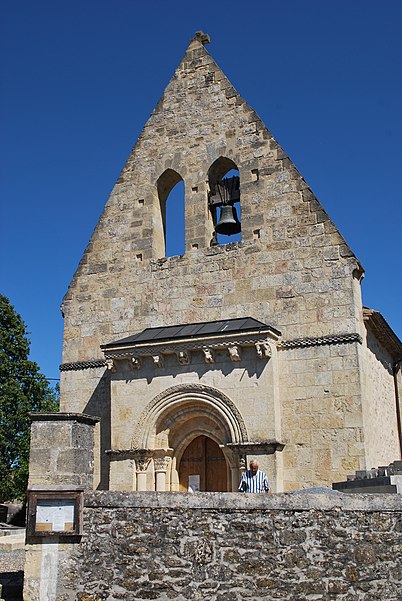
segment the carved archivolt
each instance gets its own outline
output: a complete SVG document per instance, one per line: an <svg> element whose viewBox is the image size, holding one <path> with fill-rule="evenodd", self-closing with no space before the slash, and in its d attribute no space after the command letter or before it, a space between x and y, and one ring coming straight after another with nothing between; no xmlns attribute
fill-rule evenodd
<svg viewBox="0 0 402 601"><path fill-rule="evenodd" d="M193 404L197 416L202 416L204 412L209 416L215 416L217 422L223 424L228 438L227 442L235 443L248 442L248 437L246 428L243 418L231 399L219 390L209 386L193 383L195 384L183 384L172 387L157 395L144 409L135 430L136 433L132 442L132 448L147 448L151 446L157 423L161 421L164 415L172 415L176 410L179 414L181 409L189 403Z"/></svg>

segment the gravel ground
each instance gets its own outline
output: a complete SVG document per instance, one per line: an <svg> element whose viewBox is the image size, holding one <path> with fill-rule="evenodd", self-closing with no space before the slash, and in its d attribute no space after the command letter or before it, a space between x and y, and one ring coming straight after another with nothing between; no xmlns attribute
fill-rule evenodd
<svg viewBox="0 0 402 601"><path fill-rule="evenodd" d="M19 550L9 551L0 551L0 597L6 601L22 601L23 597L23 580L24 558L25 551L22 549Z"/></svg>
<svg viewBox="0 0 402 601"><path fill-rule="evenodd" d="M18 550L10 551L0 551L0 575L4 573L24 571L24 560L25 552L22 548Z"/></svg>

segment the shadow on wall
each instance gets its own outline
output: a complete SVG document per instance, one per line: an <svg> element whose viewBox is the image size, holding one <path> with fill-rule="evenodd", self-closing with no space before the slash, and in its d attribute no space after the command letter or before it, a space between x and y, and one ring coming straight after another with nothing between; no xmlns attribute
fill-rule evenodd
<svg viewBox="0 0 402 601"><path fill-rule="evenodd" d="M182 366L178 365L177 358L172 355L164 357L164 365L156 370L150 357L143 360L145 368L137 373L133 371L128 362L122 369L121 377L114 374L114 379L124 380L128 383L140 379L146 379L147 383L151 383L153 379L162 376L168 375L174 378L187 374L194 374L200 382L204 376L212 371L219 372L225 377L229 375L236 369L241 371L240 379L242 379L246 373L249 378L255 377L259 379L271 361L261 360L255 358L255 350L247 349L242 349L241 358L239 362L233 362L228 359L227 351L214 351L214 363L206 363L204 358L201 352L197 353L192 352L192 357L191 364Z"/></svg>
<svg viewBox="0 0 402 601"><path fill-rule="evenodd" d="M97 487L98 490L108 490L109 486L109 460L105 452L111 448L111 404L110 375L108 371L105 371L89 400L83 412L89 415L99 417L100 419L100 447L99 451L100 459L100 481Z"/></svg>
<svg viewBox="0 0 402 601"><path fill-rule="evenodd" d="M389 358L384 354L384 350L382 346L378 343L377 339L373 336L369 329L367 332L367 348L373 353L376 358L388 372L391 375L393 375L391 360L391 358Z"/></svg>

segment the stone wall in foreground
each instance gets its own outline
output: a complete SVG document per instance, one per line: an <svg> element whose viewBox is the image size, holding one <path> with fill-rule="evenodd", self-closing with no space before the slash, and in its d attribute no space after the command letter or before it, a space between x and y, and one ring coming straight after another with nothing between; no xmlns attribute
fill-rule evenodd
<svg viewBox="0 0 402 601"><path fill-rule="evenodd" d="M236 601L242 599L257 600L361 600L396 601L401 599L402 565L402 495L301 494L293 493L255 496L232 493L202 493L198 494L94 492L85 495L84 534L80 543L28 545L25 579L25 601L39 599L39 590L58 601L104 601L150 599ZM53 562L52 581L47 582L47 593L34 571L49 562Z"/></svg>

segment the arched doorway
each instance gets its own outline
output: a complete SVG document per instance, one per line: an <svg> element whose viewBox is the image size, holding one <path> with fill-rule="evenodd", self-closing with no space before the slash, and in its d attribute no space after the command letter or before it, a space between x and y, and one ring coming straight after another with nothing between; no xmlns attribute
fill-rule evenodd
<svg viewBox="0 0 402 601"><path fill-rule="evenodd" d="M167 389L154 398L142 412L136 428L136 434L132 441L132 448L147 451L150 457L165 457L166 461L165 479L166 489L172 491L188 491L189 475L200 476L200 490L221 492L236 490L240 476L239 458L227 444L246 443L248 439L243 418L234 404L224 393L212 387L196 383L178 385ZM195 468L194 463L202 464L202 471ZM195 456L198 460L191 465L190 458ZM208 473L212 474L201 479L201 473ZM148 472L153 468L150 462Z"/></svg>
<svg viewBox="0 0 402 601"><path fill-rule="evenodd" d="M224 492L229 490L228 483L228 470L226 460L222 451L218 444L208 436L200 435L194 439L186 448L181 458L179 468L179 484L181 492Z"/></svg>

